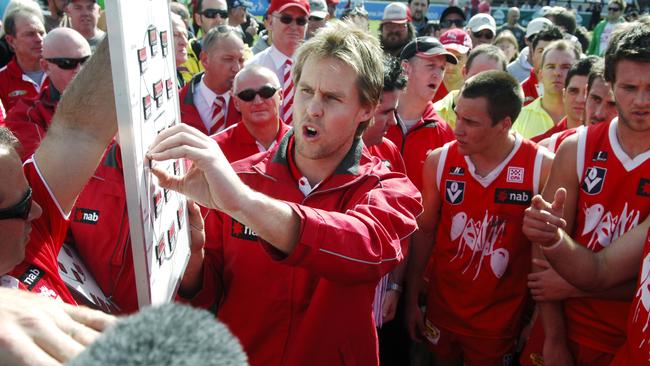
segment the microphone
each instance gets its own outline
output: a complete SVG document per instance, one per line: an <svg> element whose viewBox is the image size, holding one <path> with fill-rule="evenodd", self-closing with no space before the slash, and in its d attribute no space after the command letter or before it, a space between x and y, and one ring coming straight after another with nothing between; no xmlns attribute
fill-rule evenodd
<svg viewBox="0 0 650 366"><path fill-rule="evenodd" d="M248 366L248 359L239 341L224 324L219 321L209 312L184 305L172 303L145 309L136 314L120 319L84 351L66 365L73 366L99 366L110 365L133 366L163 366L193 366L197 365L216 366Z"/></svg>

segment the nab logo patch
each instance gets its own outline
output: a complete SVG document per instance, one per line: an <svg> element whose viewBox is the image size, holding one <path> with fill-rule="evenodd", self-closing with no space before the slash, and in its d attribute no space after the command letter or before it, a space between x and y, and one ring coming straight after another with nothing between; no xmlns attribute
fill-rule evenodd
<svg viewBox="0 0 650 366"><path fill-rule="evenodd" d="M445 197L448 203L455 205L460 204L463 200L464 196L465 182L456 181L450 180L445 181Z"/></svg>
<svg viewBox="0 0 650 366"><path fill-rule="evenodd" d="M507 177L506 181L509 183L523 183L524 179L525 169L522 167L508 167Z"/></svg>
<svg viewBox="0 0 650 366"><path fill-rule="evenodd" d="M27 270L19 279L30 291L35 287L37 283L41 280L45 273L44 271L37 267L32 265Z"/></svg>
<svg viewBox="0 0 650 366"><path fill-rule="evenodd" d="M463 167L451 167L449 170L449 174L451 175L458 176L463 176L465 171Z"/></svg>
<svg viewBox="0 0 650 366"><path fill-rule="evenodd" d="M642 178L641 177L637 190L637 195L648 197L650 197L650 179Z"/></svg>
<svg viewBox="0 0 650 366"><path fill-rule="evenodd" d="M582 188L585 193L592 195L600 193L602 190L606 173L606 169L598 167L589 167L586 172L585 177L583 181Z"/></svg>
<svg viewBox="0 0 650 366"><path fill-rule="evenodd" d="M532 197L532 192L527 190L506 189L502 188L496 188L494 202L500 204L508 204L529 205L531 201Z"/></svg>
<svg viewBox="0 0 650 366"><path fill-rule="evenodd" d="M74 216L74 221L87 224L91 224L95 225L99 221L99 217L100 213L99 211L81 208L76 208Z"/></svg>
<svg viewBox="0 0 650 366"><path fill-rule="evenodd" d="M257 236L255 232L233 218L232 221L231 232L231 236L241 239L246 240L253 241L257 241Z"/></svg>
<svg viewBox="0 0 650 366"><path fill-rule="evenodd" d="M608 153L605 151L598 151L594 153L592 157L592 161L597 162L606 162L608 158Z"/></svg>

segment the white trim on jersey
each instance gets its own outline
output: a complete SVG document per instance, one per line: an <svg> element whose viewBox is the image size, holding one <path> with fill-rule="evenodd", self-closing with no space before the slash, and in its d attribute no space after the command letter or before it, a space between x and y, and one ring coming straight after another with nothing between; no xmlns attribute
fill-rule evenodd
<svg viewBox="0 0 650 366"><path fill-rule="evenodd" d="M53 193L48 183L44 178L39 168L34 156L33 154L30 158L23 163L23 166L32 163L39 177L57 208L62 217L68 221L70 213L66 214L60 205L56 197Z"/></svg>
<svg viewBox="0 0 650 366"><path fill-rule="evenodd" d="M621 163L627 172L629 172L633 170L645 162L650 156L650 149L638 155L633 159L628 156L625 152L620 144L618 140L617 133L618 117L615 117L610 124L608 134L611 146L613 151L617 158Z"/></svg>
<svg viewBox="0 0 650 366"><path fill-rule="evenodd" d="M538 146L536 155L535 160L533 174L533 194L539 194L539 188L541 184L541 173L544 154L547 150L544 146Z"/></svg>
<svg viewBox="0 0 650 366"><path fill-rule="evenodd" d="M487 188L501 173L515 155L522 144L523 138L519 133L515 133L515 144L513 148L507 157L496 167L493 170L483 177L479 176L475 173L476 169L469 156L465 156L465 160L468 166L469 173L483 188Z"/></svg>
<svg viewBox="0 0 650 366"><path fill-rule="evenodd" d="M440 189L441 181L444 168L446 160L446 158L448 154L449 147L452 142L447 142L449 143L444 144L442 148L441 147L441 152L438 163L436 174L436 181L437 187L439 192L440 192L444 191Z"/></svg>
<svg viewBox="0 0 650 366"><path fill-rule="evenodd" d="M577 145L576 170L578 183L582 181L582 176L584 169L585 161L584 156L585 158L586 144L586 138L588 129L587 128L577 131L578 136Z"/></svg>

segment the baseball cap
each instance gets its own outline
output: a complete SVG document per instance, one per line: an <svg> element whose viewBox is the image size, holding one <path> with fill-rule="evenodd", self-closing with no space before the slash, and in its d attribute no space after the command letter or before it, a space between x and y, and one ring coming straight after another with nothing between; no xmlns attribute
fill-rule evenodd
<svg viewBox="0 0 650 366"><path fill-rule="evenodd" d="M310 0L309 5L310 3L310 11L309 15L312 16L323 19L327 17L328 13L328 9L327 4L325 0Z"/></svg>
<svg viewBox="0 0 650 366"><path fill-rule="evenodd" d="M477 33L485 29L491 30L493 34L496 34L496 23L494 19L490 14L480 13L473 16L469 21L467 25L471 32Z"/></svg>
<svg viewBox="0 0 650 366"><path fill-rule="evenodd" d="M454 50L462 54L465 54L471 50L473 46L471 38L468 33L461 29L457 28L453 28L443 33L440 37L440 43L442 43L447 50Z"/></svg>
<svg viewBox="0 0 650 366"><path fill-rule="evenodd" d="M228 9L234 9L240 7L249 8L253 7L253 3L247 0L227 0L227 3Z"/></svg>
<svg viewBox="0 0 650 366"><path fill-rule="evenodd" d="M437 39L433 37L417 37L417 38L408 43L402 50L400 54L400 59L403 60L409 59L415 56L426 58L442 55L446 56L447 63L458 64L457 58L453 54L446 50L442 43Z"/></svg>
<svg viewBox="0 0 650 366"><path fill-rule="evenodd" d="M281 12L291 7L296 7L303 11L306 15L310 13L310 6L307 0L272 0L269 6L268 14L272 14L275 12Z"/></svg>
<svg viewBox="0 0 650 366"><path fill-rule="evenodd" d="M553 23L548 19L543 17L539 17L532 20L528 23L526 31L525 38L528 38L538 33L542 30L553 25Z"/></svg>
<svg viewBox="0 0 650 366"><path fill-rule="evenodd" d="M67 4L69 4L75 1L73 0L67 0L66 3ZM97 3L97 1L95 0L91 0L92 2Z"/></svg>
<svg viewBox="0 0 650 366"><path fill-rule="evenodd" d="M444 20L445 19L447 15L454 13L459 15L464 19L462 20L466 20L466 16L463 10L460 8L456 6L449 6L441 13L440 20Z"/></svg>
<svg viewBox="0 0 650 366"><path fill-rule="evenodd" d="M392 2L385 7L382 20L382 23L395 23L402 24L411 21L410 9L403 3L396 2Z"/></svg>

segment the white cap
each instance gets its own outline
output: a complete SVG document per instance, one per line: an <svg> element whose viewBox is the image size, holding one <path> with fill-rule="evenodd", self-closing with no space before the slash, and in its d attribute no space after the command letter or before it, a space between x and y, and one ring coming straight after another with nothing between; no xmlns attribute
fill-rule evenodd
<svg viewBox="0 0 650 366"><path fill-rule="evenodd" d="M310 5L310 11L309 16L314 16L322 19L326 18L329 13L328 14L328 9L327 4L325 0L311 0L309 1Z"/></svg>
<svg viewBox="0 0 650 366"><path fill-rule="evenodd" d="M476 33L482 31L480 30L489 29L495 36L496 32L496 23L494 19L491 15L484 13L480 13L473 16L468 22L467 27L470 31Z"/></svg>
<svg viewBox="0 0 650 366"><path fill-rule="evenodd" d="M526 32L525 37L528 38L538 33L544 29L549 27L553 25L553 23L548 19L543 17L539 17L532 20L528 23Z"/></svg>
<svg viewBox="0 0 650 366"><path fill-rule="evenodd" d="M392 2L385 7L382 20L382 23L405 23L411 20L410 9L403 3L396 2Z"/></svg>

